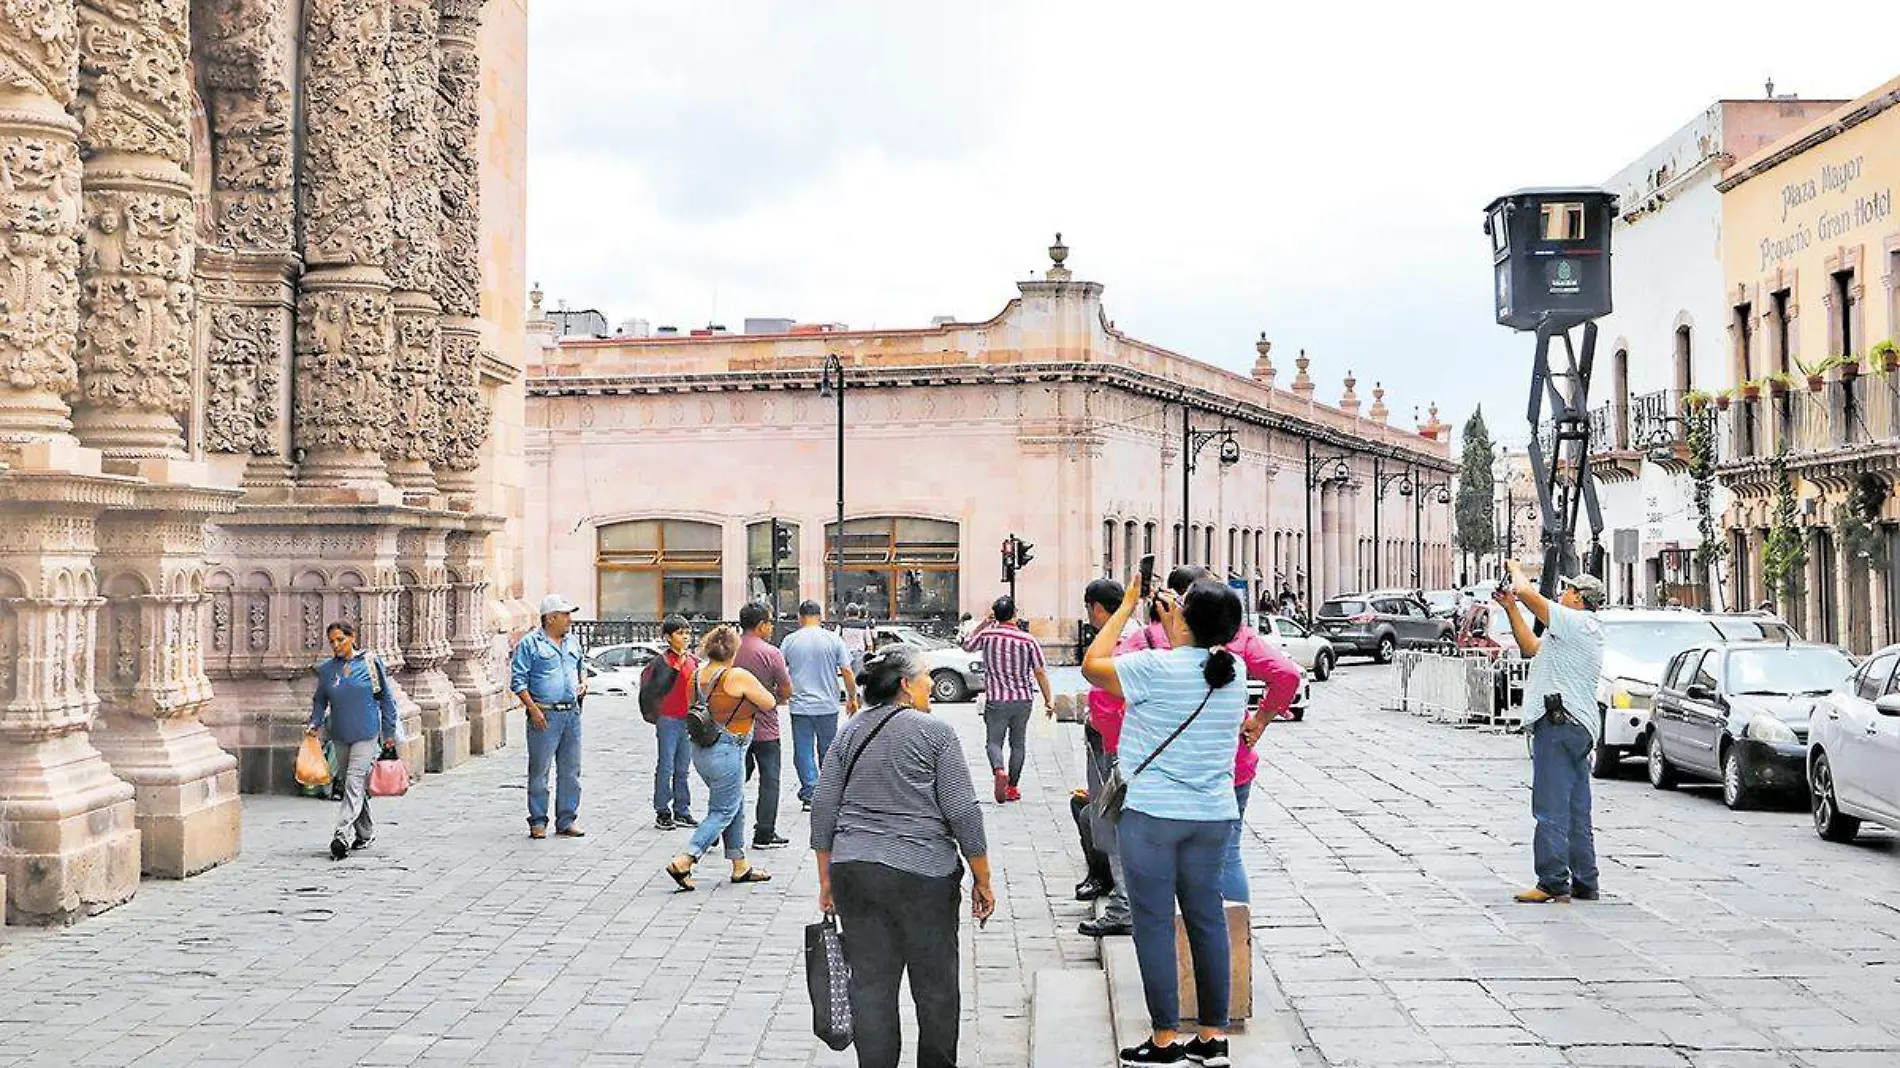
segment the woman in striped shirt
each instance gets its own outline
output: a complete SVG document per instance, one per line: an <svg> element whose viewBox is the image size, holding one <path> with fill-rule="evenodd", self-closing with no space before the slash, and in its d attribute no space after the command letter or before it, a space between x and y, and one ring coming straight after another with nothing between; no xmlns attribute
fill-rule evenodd
<svg viewBox="0 0 1900 1068"><path fill-rule="evenodd" d="M1209 1068L1225 1068L1230 1063L1226 1035L1230 992L1229 949L1220 882L1224 852L1239 812L1234 791L1235 743L1246 715L1246 691L1235 654L1226 648L1237 636L1243 615L1238 595L1216 580L1200 579L1180 598L1170 589L1156 595L1155 610L1173 648L1114 655L1118 636L1142 599L1141 583L1132 581L1121 606L1086 651L1082 671L1090 683L1127 702L1119 745L1119 765L1128 787L1118 830L1137 954L1152 1030L1151 1040L1121 1051L1122 1065L1179 1064L1189 1060ZM1198 1000L1198 1035L1178 1043L1180 1010L1174 920L1176 899L1186 925Z"/></svg>
<svg viewBox="0 0 1900 1068"><path fill-rule="evenodd" d="M860 678L868 708L851 719L827 750L813 799L811 830L824 912L840 916L845 954L851 966L850 990L860 1068L895 1068L902 1050L897 1000L900 982L908 970L918 1024L918 1064L923 1068L955 1068L960 1006L957 936L962 856L972 871L972 914L982 923L994 910L983 820L954 727L928 714L932 680L917 650L897 644L868 658Z"/></svg>

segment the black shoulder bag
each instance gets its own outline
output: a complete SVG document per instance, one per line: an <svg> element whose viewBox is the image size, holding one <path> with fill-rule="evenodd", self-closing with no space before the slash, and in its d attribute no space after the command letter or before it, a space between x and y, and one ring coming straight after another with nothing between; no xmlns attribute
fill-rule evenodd
<svg viewBox="0 0 1900 1068"><path fill-rule="evenodd" d="M1195 711L1188 717L1126 778L1122 776L1118 765L1104 778L1099 797L1094 804L1096 815L1118 824L1123 812L1129 782L1143 771L1159 757L1171 743L1181 736L1205 708L1215 689L1210 687Z"/></svg>

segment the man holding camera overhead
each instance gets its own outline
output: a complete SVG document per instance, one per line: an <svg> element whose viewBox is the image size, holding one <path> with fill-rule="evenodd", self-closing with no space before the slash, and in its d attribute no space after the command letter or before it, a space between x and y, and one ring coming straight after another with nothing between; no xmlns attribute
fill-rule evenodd
<svg viewBox="0 0 1900 1068"><path fill-rule="evenodd" d="M1595 613L1607 599L1603 581L1587 573L1561 579L1560 599L1550 602L1526 579L1519 564L1513 561L1493 597L1504 609L1520 651L1532 663L1524 690L1523 721L1532 754L1532 807L1536 824L1533 847L1537 886L1515 895L1516 902L1539 904L1597 900L1599 881L1592 826L1590 776L1591 755L1601 729L1595 696L1604 658L1604 633ZM1546 629L1540 639L1516 606L1521 602Z"/></svg>

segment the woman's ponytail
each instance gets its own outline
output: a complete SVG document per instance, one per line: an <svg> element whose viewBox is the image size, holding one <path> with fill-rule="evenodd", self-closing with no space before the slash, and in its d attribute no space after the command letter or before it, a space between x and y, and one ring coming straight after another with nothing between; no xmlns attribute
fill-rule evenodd
<svg viewBox="0 0 1900 1068"><path fill-rule="evenodd" d="M1233 653L1223 647L1214 649L1203 666L1203 676L1206 683L1211 689L1219 689L1232 683L1237 677L1236 659Z"/></svg>

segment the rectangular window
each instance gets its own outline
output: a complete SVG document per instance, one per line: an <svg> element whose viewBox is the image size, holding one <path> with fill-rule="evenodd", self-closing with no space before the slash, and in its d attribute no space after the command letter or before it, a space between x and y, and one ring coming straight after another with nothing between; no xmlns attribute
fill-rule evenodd
<svg viewBox="0 0 1900 1068"><path fill-rule="evenodd" d="M747 527L748 557L748 600L772 602L774 552L772 544L772 524L770 520L751 524ZM783 612L795 607L799 600L799 556L801 540L797 524L781 521L780 529L784 543L783 552L777 561L777 609Z"/></svg>
<svg viewBox="0 0 1900 1068"><path fill-rule="evenodd" d="M722 528L716 524L669 519L632 521L601 526L597 534L597 586L600 617L604 619L657 619L675 612L693 618L718 619L723 615L722 560Z"/></svg>
<svg viewBox="0 0 1900 1068"><path fill-rule="evenodd" d="M1568 202L1564 203L1547 203L1541 206L1540 211L1543 241L1579 241L1585 238L1585 212L1583 203Z"/></svg>

